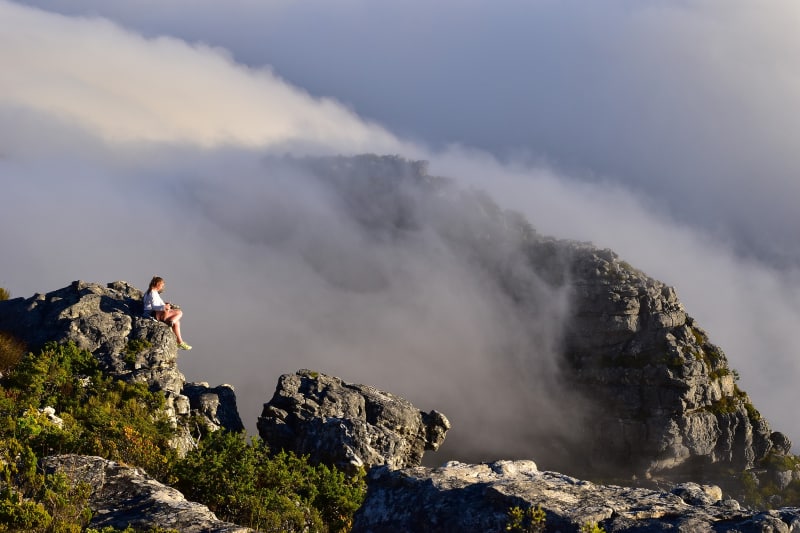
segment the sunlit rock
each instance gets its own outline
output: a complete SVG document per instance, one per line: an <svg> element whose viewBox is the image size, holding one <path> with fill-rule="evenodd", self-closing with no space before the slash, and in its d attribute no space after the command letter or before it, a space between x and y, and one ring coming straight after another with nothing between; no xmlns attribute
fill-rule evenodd
<svg viewBox="0 0 800 533"><path fill-rule="evenodd" d="M305 370L281 376L272 399L265 405L258 423L260 437L274 450L284 449L308 456L313 462L333 465L348 470L381 465L397 468L420 465L425 450L437 450L451 425L444 415L436 411L426 413L416 408L405 399L369 386L345 383L341 379Z"/></svg>
<svg viewBox="0 0 800 533"><path fill-rule="evenodd" d="M178 366L178 351L174 333L166 324L142 317L142 291L123 281L118 281L104 285L75 280L70 286L44 294L37 294L27 299L19 298L0 302L0 331L6 331L24 342L32 352L38 351L47 341L73 342L80 348L90 351L97 359L104 373L125 381L147 383L150 390L163 392L166 400L166 409L172 423L178 430L178 435L172 442L177 450L184 452L195 445L190 429L185 423L192 413L205 418L211 429L223 427L237 432L243 428L236 405L236 399L231 386L211 387L191 383L185 392L186 381Z"/></svg>
<svg viewBox="0 0 800 533"><path fill-rule="evenodd" d="M438 468L417 467L394 471L385 467L376 468L369 474L369 490L364 504L356 514L352 531L356 533L399 531L452 532L512 531L512 510L542 509L545 531L583 531L596 525L610 532L706 531L743 532L761 531L788 532L800 523L800 509L782 509L778 511L743 510L737 500L723 500L720 487L690 483L681 484L668 491L597 484L550 471L539 471L531 461L500 461L495 463L471 464L452 462ZM519 528L515 530L540 530Z"/></svg>
<svg viewBox="0 0 800 533"><path fill-rule="evenodd" d="M252 529L221 521L204 505L186 500L180 492L153 479L140 469L127 466L98 457L75 455L60 455L42 458L42 465L46 473L62 472L74 483L86 483L91 489L88 505L94 515L89 525L94 528L112 527L121 530L131 527L137 531L162 530L174 530L183 533L250 533Z"/></svg>

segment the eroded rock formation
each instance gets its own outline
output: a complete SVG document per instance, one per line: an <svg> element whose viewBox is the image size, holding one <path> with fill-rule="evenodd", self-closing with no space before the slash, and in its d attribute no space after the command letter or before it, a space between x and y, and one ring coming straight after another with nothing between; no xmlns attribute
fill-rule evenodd
<svg viewBox="0 0 800 533"><path fill-rule="evenodd" d="M507 531L511 521L509 512L516 507L524 510L539 507L544 511L546 531L580 531L587 526L599 525L607 532L658 532L669 531L734 533L739 532L790 532L800 527L800 508L761 512L745 509L735 500L724 499L719 487L686 482L667 492L610 485L600 485L553 472L539 471L533 461L499 461L494 463L473 465L454 462L439 468L416 467L397 471L384 467L374 469L370 474L368 497L354 519L353 533L382 533L406 531L482 533Z"/></svg>
<svg viewBox="0 0 800 533"><path fill-rule="evenodd" d="M42 458L42 465L46 473L63 472L75 483L85 483L92 487L88 505L94 514L89 527L98 528L113 527L121 530L130 527L142 531L158 528L186 533L247 533L254 530L218 520L205 505L187 501L179 491L156 481L140 469L126 466L98 457L75 455L61 455Z"/></svg>
<svg viewBox="0 0 800 533"><path fill-rule="evenodd" d="M182 434L173 442L178 450L187 450L194 444L191 435L193 429L184 425L191 413L205 418L211 428L222 427L237 431L244 429L236 407L236 399L230 386L210 387L206 384L191 383L187 384L177 365L177 346L174 334L165 324L141 317L142 292L124 281L118 281L104 285L75 281L70 286L44 294L37 294L27 299L19 298L0 302L0 331L7 331L24 342L31 351L36 351L47 341L74 342L78 347L92 352L107 374L129 382L146 382L153 391L161 391L165 394L167 411Z"/></svg>
<svg viewBox="0 0 800 533"><path fill-rule="evenodd" d="M529 353L490 354L500 365L518 365L530 374L539 371L536 351L542 340L556 338L560 376L564 383L545 394L566 396L579 408L564 410L564 423L539 428L531 440L530 457L544 456L547 441L560 441L548 463L585 475L708 477L727 470L740 472L787 453L791 446L784 434L773 432L745 393L737 387L735 375L722 351L685 310L674 289L632 267L612 252L588 244L541 236L521 214L503 210L481 191L463 191L448 179L429 176L426 165L400 158L366 155L352 158L320 158L299 161L339 198L346 213L371 238L401 242L412 234L430 231L466 264L480 271L493 289L492 295L511 308L523 331L509 330ZM555 315L560 294L568 294L569 303L562 315L547 323L541 317ZM537 406L520 406L520 416L536 417Z"/></svg>
<svg viewBox="0 0 800 533"><path fill-rule="evenodd" d="M784 434L772 432L745 392L738 388L735 375L721 349L710 342L706 333L686 312L673 289L633 268L610 251L577 247L571 267L574 309L566 341L566 357L573 370L572 379L597 407L586 421L593 445L586 450L596 469L647 475L663 473L704 478L716 468L730 468L736 471L752 468L768 456L788 454L791 444Z"/></svg>
<svg viewBox="0 0 800 533"><path fill-rule="evenodd" d="M437 411L424 413L402 398L369 386L346 383L340 379L305 370L281 376L272 399L266 404L258 421L258 428L261 438L274 450L285 449L308 455L313 462L333 465L348 470L379 465L400 468L419 465L425 450L436 450L443 441L450 424L446 417Z"/></svg>

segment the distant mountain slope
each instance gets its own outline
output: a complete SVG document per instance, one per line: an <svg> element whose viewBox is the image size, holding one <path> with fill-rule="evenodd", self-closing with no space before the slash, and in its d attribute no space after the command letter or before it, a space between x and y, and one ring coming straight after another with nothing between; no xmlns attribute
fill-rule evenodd
<svg viewBox="0 0 800 533"><path fill-rule="evenodd" d="M482 274L478 279L490 286L507 314L509 337L495 357L497 364L509 365L514 373L531 376L532 384L547 391L520 391L519 402L545 400L543 404L520 407L518 425L531 424L529 458L543 456L573 472L647 476L657 474L690 475L750 469L772 456L788 454L790 443L782 433L773 433L744 391L740 390L723 352L685 310L673 288L647 276L609 250L600 250L590 244L543 237L519 214L503 210L482 192L462 190L446 179L428 175L425 163L367 155L353 158L339 157L291 161L296 167L314 175L328 189L367 236L377 243L414 239L430 231L460 259ZM524 417L540 411L540 418L549 418L545 410L556 405L560 420L549 424L532 422ZM551 360L540 353L543 344L558 356ZM533 374L546 374L549 384L538 381ZM492 402L493 391L485 389L486 402Z"/></svg>
<svg viewBox="0 0 800 533"><path fill-rule="evenodd" d="M193 184L190 199L224 230L273 247L293 247L319 276L343 292L368 295L407 289L398 277L437 274L422 290L437 290L436 283L459 276L455 289L475 290L472 299L462 300L480 307L473 315L479 317L481 364L468 359L435 360L415 370L435 386L448 387L463 394L448 405L428 405L446 414L454 426L442 451L467 462L498 458L531 458L546 467L586 478L666 477L735 484L744 471L754 471L780 489L800 478L788 453L792 444L782 433L772 431L737 382L724 354L684 309L674 290L633 267L612 252L581 243L542 236L519 214L503 210L481 191L459 189L451 180L429 175L425 164L391 156L364 155L356 157L266 159L264 181L287 175L306 185L313 200L303 204L307 225L297 225L297 214L275 197L270 205L254 205L252 218L230 218L224 209L226 191L223 185ZM151 327L122 317L131 298L110 299L98 285L79 284L61 290L66 295L94 294L92 315L67 306L60 292L16 302L0 302L0 329L10 329L26 339L81 337L100 358L121 347L131 335ZM99 328L92 325L108 312L114 317ZM180 383L164 388L180 397ZM30 314L41 309L47 299L51 312ZM130 292L130 287L109 287ZM109 335L122 335L111 342Z"/></svg>

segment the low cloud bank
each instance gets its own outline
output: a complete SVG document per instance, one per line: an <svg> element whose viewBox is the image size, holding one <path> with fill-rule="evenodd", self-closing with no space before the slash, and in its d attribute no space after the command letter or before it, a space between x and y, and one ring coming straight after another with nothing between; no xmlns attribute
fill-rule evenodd
<svg viewBox="0 0 800 533"><path fill-rule="evenodd" d="M100 18L72 18L31 9L3 1L0 5L0 13L5 27L0 36L0 62L4 67L0 77L0 105L29 109L88 129L110 142L186 143L208 147L229 145L258 147L267 145L306 150L393 150L403 145L382 127L364 121L340 104L327 99L313 98L303 91L286 83L267 68L247 69L233 62L224 50L167 37L146 39Z"/></svg>
<svg viewBox="0 0 800 533"><path fill-rule="evenodd" d="M614 249L630 263L675 286L688 310L721 346L742 376L741 384L771 424L800 443L800 426L788 410L799 373L794 325L800 318L798 272L735 255L732 244L668 216L650 200L619 183L586 182L540 166L503 164L483 152L454 147L437 151L409 144L331 100L316 100L267 71L239 65L219 50L170 39L149 40L99 19L71 19L0 1L0 18L14 21L0 36L0 133L0 180L7 202L0 214L0 240L8 249L0 258L0 284L17 297L59 288L76 279L102 282L123 279L143 288L154 273L167 278L168 296L186 309L185 336L197 349L181 356L180 366L189 379L234 384L245 423L252 429L262 404L270 398L278 376L305 366L404 395L421 408L443 410L456 425L450 437L470 459L538 455L519 421L524 418L531 433L571 429L557 424L562 394L550 368L565 307L561 304L534 310L523 324L480 271L440 236L470 226L469 216L447 211L446 197L420 217L409 235L373 235L359 222L371 205L355 211L303 166L286 165L282 154L391 153L430 160L430 173L453 177L461 187L485 190L502 205L522 212L541 233L590 241ZM560 292L544 284L538 301L564 302ZM513 354L498 362L499 352Z"/></svg>
<svg viewBox="0 0 800 533"><path fill-rule="evenodd" d="M330 96L397 133L439 148L455 142L484 150L503 160L519 157L544 162L589 182L611 181L649 197L653 209L728 240L744 255L755 255L784 266L800 265L800 215L794 203L800 195L800 164L794 140L800 136L800 89L798 6L793 0L776 0L760 6L746 0L629 1L611 0L590 4L573 0L528 2L512 0L503 3L411 0L398 4L357 1L251 2L246 0L174 2L79 0L26 0L30 4L77 15L99 13L148 36L166 35L227 50L237 61L255 68L269 66L292 84L318 96Z"/></svg>

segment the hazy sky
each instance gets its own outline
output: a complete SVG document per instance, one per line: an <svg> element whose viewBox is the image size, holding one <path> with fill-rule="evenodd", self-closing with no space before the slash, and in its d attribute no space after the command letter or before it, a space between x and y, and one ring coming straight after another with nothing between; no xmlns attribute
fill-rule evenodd
<svg viewBox="0 0 800 533"><path fill-rule="evenodd" d="M124 279L143 288L155 272L168 278L168 295L186 308L185 336L196 347L179 364L189 380L228 382L236 387L245 424L252 428L279 375L309 366L408 397L424 410L460 403L430 392L437 384L418 380L434 352L441 368L468 367L455 356L471 346L471 382L487 370L480 348L491 346L496 330L474 330L497 312L465 289L470 275L431 280L411 251L365 251L346 227L330 238L335 243L384 260L400 252L407 277L402 299L390 291L370 303L330 288L295 256L276 251L220 228L220 215L230 227L243 228L252 213L290 211L322 216L330 209L316 190L289 176L262 184L265 154L352 154L366 151L429 159L431 171L485 189L502 205L523 212L540 232L614 248L625 260L675 287L689 312L722 348L742 377L740 384L774 428L800 443L800 424L790 408L796 403L800 319L800 6L790 1L0 1L0 283L18 297L65 287L74 279L102 282ZM481 337L442 344L432 326ZM427 325L415 313L422 309L441 318L451 309L472 310ZM438 298L424 292L434 285L444 291ZM288 208L275 198L297 198Z"/></svg>

